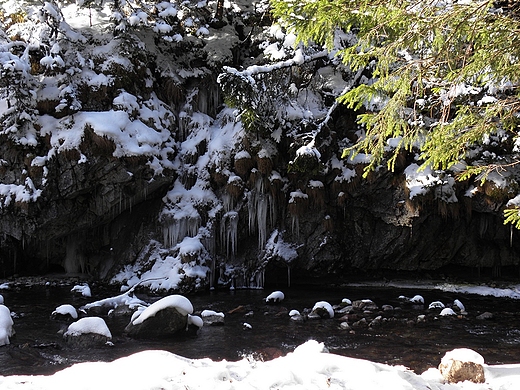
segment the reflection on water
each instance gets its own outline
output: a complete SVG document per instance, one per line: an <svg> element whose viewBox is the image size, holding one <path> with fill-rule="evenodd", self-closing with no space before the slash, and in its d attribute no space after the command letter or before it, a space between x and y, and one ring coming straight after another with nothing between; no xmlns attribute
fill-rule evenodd
<svg viewBox="0 0 520 390"><path fill-rule="evenodd" d="M114 346L85 349L68 347L59 333L66 325L50 320L50 314L59 305L69 303L78 308L86 303L116 295L118 291L93 287L93 298L74 297L69 287L38 287L1 290L7 306L14 313L16 335L9 346L0 347L0 375L29 374L49 374L75 363L86 361L109 361L146 349L162 349L190 358L203 358L237 360L247 355L268 359L290 352L297 346L310 339L322 341L332 353L396 365L404 365L420 373L428 368L437 366L446 351L461 347L471 348L482 354L488 364L520 363L520 318L517 314L518 301L468 295L458 295L436 291L417 291L360 287L329 290L305 289L284 289L285 299L280 305L268 306L262 301L271 291L253 290L219 291L189 296L196 312L208 309L226 313L240 306L244 306L234 314L226 314L225 326L205 326L195 335L187 335L165 340L136 340L125 337L121 332L129 319L105 319L114 337ZM463 302L469 314L463 318L441 318L411 325L419 314L424 314L428 310L413 308L394 312L395 321L389 321L374 329L364 328L350 331L341 329L337 319L300 322L292 321L287 314L289 310L311 308L318 301L327 301L333 305L340 303L343 298L355 299L371 299L380 307L384 304L399 306L398 296L423 294L426 304L438 300L448 303L457 298ZM485 311L493 312L494 316L492 320L479 321L475 317ZM158 298L141 295L142 300L152 301ZM244 321L251 325L252 329L244 329Z"/></svg>

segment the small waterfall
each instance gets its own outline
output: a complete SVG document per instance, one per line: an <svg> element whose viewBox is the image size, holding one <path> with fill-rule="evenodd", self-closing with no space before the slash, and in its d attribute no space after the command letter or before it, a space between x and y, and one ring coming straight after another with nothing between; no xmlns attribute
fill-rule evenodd
<svg viewBox="0 0 520 390"><path fill-rule="evenodd" d="M197 109L201 112L208 115L212 116L216 116L218 106L221 104L220 87L216 82L209 81L204 88L197 89Z"/></svg>
<svg viewBox="0 0 520 390"><path fill-rule="evenodd" d="M257 270L251 279L251 283L249 287L252 288L263 289L265 284L265 270L263 269L259 269L261 270Z"/></svg>
<svg viewBox="0 0 520 390"><path fill-rule="evenodd" d="M80 243L76 235L71 235L67 237L66 248L66 253L65 258L63 262L63 266L67 274L71 274L84 273L86 269L86 260L84 256L79 249Z"/></svg>

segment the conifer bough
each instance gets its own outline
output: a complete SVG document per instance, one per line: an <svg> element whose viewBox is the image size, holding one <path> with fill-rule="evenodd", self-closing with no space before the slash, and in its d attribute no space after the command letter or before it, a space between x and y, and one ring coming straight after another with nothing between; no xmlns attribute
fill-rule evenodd
<svg viewBox="0 0 520 390"><path fill-rule="evenodd" d="M455 165L464 167L456 176L463 180L473 178L483 180L494 170L514 172L519 162L520 141L518 137L520 100L518 87L520 78L520 2L425 0L408 1L402 0L271 0L272 14L290 31L296 33L298 45L324 45L327 49L336 51L341 60L354 71L364 68L371 74L370 82L358 85L339 97L339 101L358 111L358 122L363 125L364 135L344 151L344 156L359 153L367 153L373 157L365 173L384 163L393 171L398 154L404 151L415 153L423 168L428 166L436 170L448 170ZM488 146L491 136L498 140L500 152L493 160L486 159L481 151ZM506 212L506 222L520 228L520 217L515 204ZM341 46L338 37L350 32L356 38ZM376 110L368 111L368 103L376 99L383 102Z"/></svg>

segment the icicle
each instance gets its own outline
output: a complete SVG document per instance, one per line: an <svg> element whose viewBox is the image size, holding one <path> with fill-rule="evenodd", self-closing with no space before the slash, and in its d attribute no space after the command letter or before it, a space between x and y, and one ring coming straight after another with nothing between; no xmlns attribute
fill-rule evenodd
<svg viewBox="0 0 520 390"><path fill-rule="evenodd" d="M299 220L298 216L294 216L293 214L292 219L292 232L293 236L295 234L298 238L299 236Z"/></svg>
<svg viewBox="0 0 520 390"><path fill-rule="evenodd" d="M513 245L513 226L514 225L510 224L510 247L514 246Z"/></svg>
<svg viewBox="0 0 520 390"><path fill-rule="evenodd" d="M291 269L289 264L287 264L287 271L288 283L288 287L291 287Z"/></svg>
<svg viewBox="0 0 520 390"><path fill-rule="evenodd" d="M233 200L232 196L227 193L223 193L221 199L222 197L222 201L224 209L224 211L227 213L229 211L233 210L234 207Z"/></svg>
<svg viewBox="0 0 520 390"><path fill-rule="evenodd" d="M216 259L213 257L211 261L210 272L209 278L210 290L214 290L215 288L215 283L214 283L216 275L215 273L216 269Z"/></svg>
<svg viewBox="0 0 520 390"><path fill-rule="evenodd" d="M276 225L277 217L276 211L275 198L270 194L268 194L268 198L269 202L268 201L269 210L269 214L271 225L271 226L275 226Z"/></svg>
<svg viewBox="0 0 520 390"><path fill-rule="evenodd" d="M257 205L257 213L258 235L258 244L259 250L263 248L267 240L267 221L268 199L264 194L260 194Z"/></svg>
<svg viewBox="0 0 520 390"><path fill-rule="evenodd" d="M249 234L251 234L255 232L256 226L257 206L257 202L256 200L257 196L256 191L251 191L248 195L248 205L249 227Z"/></svg>
<svg viewBox="0 0 520 390"><path fill-rule="evenodd" d="M163 226L163 241L166 246L172 247L179 243L186 237L192 237L196 236L200 227L200 218L193 218L183 217L178 219L174 219L167 225Z"/></svg>
<svg viewBox="0 0 520 390"><path fill-rule="evenodd" d="M227 257L232 257L236 254L237 248L238 229L238 225L239 217L237 211L231 211L222 216L221 227L221 240L222 244L225 248Z"/></svg>
<svg viewBox="0 0 520 390"><path fill-rule="evenodd" d="M257 271L254 276L254 280L252 280L253 284L252 288L256 288L260 289L264 288L265 282L265 272L262 268L262 270Z"/></svg>
<svg viewBox="0 0 520 390"><path fill-rule="evenodd" d="M238 235L238 227L239 217L237 212L233 212L230 216L229 230L228 235L230 240L231 252L233 256L235 255L237 251Z"/></svg>

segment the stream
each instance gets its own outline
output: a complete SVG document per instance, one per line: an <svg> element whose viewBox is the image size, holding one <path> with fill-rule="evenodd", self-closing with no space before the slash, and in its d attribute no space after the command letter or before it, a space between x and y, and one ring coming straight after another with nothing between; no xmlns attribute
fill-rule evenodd
<svg viewBox="0 0 520 390"><path fill-rule="evenodd" d="M11 344L0 348L0 375L48 375L76 363L88 361L111 361L143 350L154 349L165 350L188 358L236 361L242 358L269 359L291 352L299 345L310 339L323 342L331 353L394 365L404 365L419 374L431 367L437 367L443 355L451 349L464 347L473 349L483 356L487 364L520 363L520 316L517 309L520 304L518 300L428 290L374 287L319 288L315 287L282 289L285 295L284 301L276 305L267 305L264 300L272 290L244 290L216 291L187 295L193 305L196 315L206 309L225 313L225 324L221 326L204 326L195 334L180 335L169 339L155 340L130 339L123 334L123 329L130 319L105 318L113 336L113 345L86 349L67 345L59 332L65 328L67 324L50 319L50 314L60 305L68 303L78 308L84 304L120 294L113 286L92 286L92 297L87 298L71 293L72 285L36 285L14 287L0 291L14 316L15 336L11 338ZM340 303L344 297L351 300L370 299L380 307L385 304L403 308L393 312L394 321L383 322L380 326L372 328L365 327L348 330L342 329L338 319L318 319L299 322L290 319L288 311L295 309L301 312L319 301L326 301L333 305ZM428 304L433 301L451 302L458 298L464 305L468 314L460 317L429 317L426 322L416 323L417 316L428 313ZM423 295L425 307L404 307L398 298L401 294L410 297L416 294ZM149 303L161 297L137 293L138 297ZM480 320L475 317L484 312L492 312L493 319ZM234 314L228 313L235 308L241 308ZM244 327L244 323L250 324L250 328Z"/></svg>

